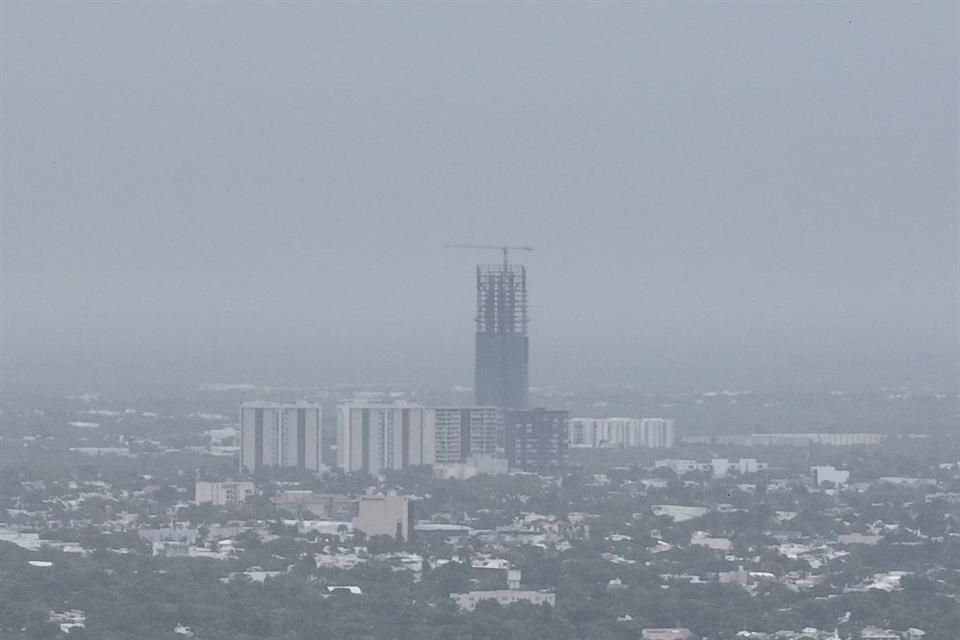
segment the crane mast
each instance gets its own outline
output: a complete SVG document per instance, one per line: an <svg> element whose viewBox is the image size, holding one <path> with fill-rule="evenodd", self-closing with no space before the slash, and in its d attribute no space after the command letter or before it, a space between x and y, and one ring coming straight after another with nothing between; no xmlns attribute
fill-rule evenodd
<svg viewBox="0 0 960 640"><path fill-rule="evenodd" d="M529 246L497 245L473 244L445 244L445 248L467 249L490 250L497 250L501 252L503 257L503 265L505 269L509 264L509 251L516 251L532 252L533 248Z"/></svg>

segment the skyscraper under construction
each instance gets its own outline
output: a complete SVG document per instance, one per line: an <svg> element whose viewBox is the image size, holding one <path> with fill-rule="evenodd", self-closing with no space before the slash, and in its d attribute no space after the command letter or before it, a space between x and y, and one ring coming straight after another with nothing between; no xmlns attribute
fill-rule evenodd
<svg viewBox="0 0 960 640"><path fill-rule="evenodd" d="M528 405L528 372L529 354L526 270L524 266L509 264L505 250L502 264L477 266L477 295L475 389L476 404L480 406L493 406L506 409L525 409Z"/></svg>

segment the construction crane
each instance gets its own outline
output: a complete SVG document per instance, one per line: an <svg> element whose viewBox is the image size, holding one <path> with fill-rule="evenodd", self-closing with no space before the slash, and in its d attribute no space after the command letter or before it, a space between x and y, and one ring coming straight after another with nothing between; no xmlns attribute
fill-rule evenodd
<svg viewBox="0 0 960 640"><path fill-rule="evenodd" d="M510 251L519 251L532 252L533 248L529 246L492 245L470 244L445 244L445 248L470 249L493 250L501 251L503 255L503 264L505 269L509 265L508 257Z"/></svg>

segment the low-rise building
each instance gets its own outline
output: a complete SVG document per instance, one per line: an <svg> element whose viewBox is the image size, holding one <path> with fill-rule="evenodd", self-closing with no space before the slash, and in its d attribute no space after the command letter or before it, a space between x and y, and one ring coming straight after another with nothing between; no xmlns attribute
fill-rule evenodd
<svg viewBox="0 0 960 640"><path fill-rule="evenodd" d="M710 510L706 507L679 505L652 505L651 509L655 516L665 516L676 522L681 522L698 518L706 514Z"/></svg>
<svg viewBox="0 0 960 640"><path fill-rule="evenodd" d="M409 539L413 531L414 520L413 513L413 502L410 496L393 496L375 495L359 497L358 506L358 513L353 522L354 528L368 536L383 535L405 540Z"/></svg>
<svg viewBox="0 0 960 640"><path fill-rule="evenodd" d="M148 542L180 542L189 545L195 544L199 537L199 530L194 528L175 526L170 527L156 528L142 528L137 530L138 536L142 539Z"/></svg>
<svg viewBox="0 0 960 640"><path fill-rule="evenodd" d="M641 632L643 640L689 640L694 637L692 632L686 628L644 628Z"/></svg>
<svg viewBox="0 0 960 640"><path fill-rule="evenodd" d="M476 591L462 593L451 593L450 596L462 611L473 611L481 601L493 600L504 606L520 602L526 602L536 605L546 604L551 606L555 606L556 596L552 591L546 590L521 589L521 571L512 569L507 572L508 589Z"/></svg>
<svg viewBox="0 0 960 640"><path fill-rule="evenodd" d="M706 472L717 478L726 476L735 472L741 475L747 475L767 469L768 465L753 458L744 458L734 461L724 458L715 458L708 462L699 462L695 460L683 459L669 459L657 460L654 464L654 468L668 468L678 475L682 475L693 472Z"/></svg>
<svg viewBox="0 0 960 640"><path fill-rule="evenodd" d="M815 485L820 486L829 482L837 487L845 485L849 480L850 472L845 470L837 470L834 466L826 465L821 466L815 466L811 467L811 472L813 479Z"/></svg>
<svg viewBox="0 0 960 640"><path fill-rule="evenodd" d="M356 500L348 496L335 494L323 494L308 490L284 490L278 492L272 501L278 509L300 517L311 514L319 518L340 521L350 521L356 513Z"/></svg>
<svg viewBox="0 0 960 640"><path fill-rule="evenodd" d="M255 486L253 482L241 481L232 481L216 482L198 481L195 486L195 503L200 504L212 504L216 506L224 506L230 504L236 504L245 502L247 498L253 495L255 491Z"/></svg>
<svg viewBox="0 0 960 640"><path fill-rule="evenodd" d="M721 537L711 537L706 532L698 531L692 535L690 544L698 546L702 546L717 551L729 551L733 546L732 542L729 538Z"/></svg>
<svg viewBox="0 0 960 640"><path fill-rule="evenodd" d="M665 468L669 469L678 475L683 475L692 472L701 470L703 466L695 460L687 459L663 459L655 461L654 468Z"/></svg>
<svg viewBox="0 0 960 640"><path fill-rule="evenodd" d="M63 612L50 611L48 620L52 623L59 625L60 632L66 634L70 634L72 629L85 629L86 616L84 611L75 609L71 609Z"/></svg>
<svg viewBox="0 0 960 640"><path fill-rule="evenodd" d="M749 444L763 446L801 446L805 447L815 444L829 446L871 446L880 444L886 436L876 433L779 433L775 434L751 434Z"/></svg>
<svg viewBox="0 0 960 640"><path fill-rule="evenodd" d="M444 479L468 479L478 475L501 475L509 472L507 459L488 455L469 456L465 462L459 463L436 464L434 468L434 473L436 477Z"/></svg>

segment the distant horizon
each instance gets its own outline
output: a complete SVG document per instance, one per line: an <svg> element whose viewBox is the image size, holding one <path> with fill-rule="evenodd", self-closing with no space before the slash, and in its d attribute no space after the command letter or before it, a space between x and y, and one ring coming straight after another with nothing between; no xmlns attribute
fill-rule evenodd
<svg viewBox="0 0 960 640"><path fill-rule="evenodd" d="M634 388L653 393L681 393L728 390L783 393L790 392L865 391L902 388L947 392L960 392L959 360L949 354L863 354L854 359L849 356L821 357L768 354L771 361L791 364L768 367L762 371L737 361L737 354L685 354L685 359L661 353L657 359L648 354L644 366L632 367L624 363L607 363L602 372L580 366L574 358L562 362L559 356L531 359L531 389L595 390L606 387L620 389ZM252 384L257 386L328 387L339 385L365 387L392 386L413 389L451 389L457 386L473 388L472 352L466 358L426 359L417 363L413 353L396 359L406 365L364 372L348 364L338 366L318 355L315 366L302 355L296 358L276 357L180 358L167 354L146 357L151 364L143 367L141 356L132 354L85 358L48 354L42 357L0 360L0 383L8 387L26 388L31 386L78 389L88 387L148 389L155 384L167 388L191 388L206 383Z"/></svg>

